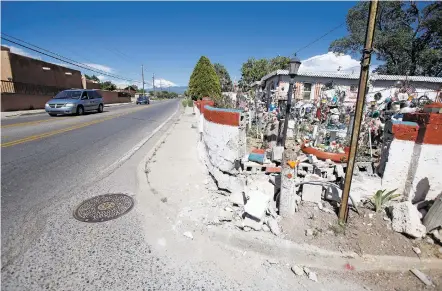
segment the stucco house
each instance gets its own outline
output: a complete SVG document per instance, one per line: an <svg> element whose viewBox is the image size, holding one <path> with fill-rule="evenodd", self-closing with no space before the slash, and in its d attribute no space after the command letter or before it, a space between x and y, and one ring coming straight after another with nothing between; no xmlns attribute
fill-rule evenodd
<svg viewBox="0 0 442 291"><path fill-rule="evenodd" d="M295 77L294 98L298 100L317 100L321 98L324 91L331 87L339 88L339 90L345 92L345 103L354 103L357 97L359 74L340 72L324 72L306 71L300 73ZM376 93L381 94L381 100L393 96L399 92L399 87L407 87L407 93L416 97L420 97L424 95L433 100L441 97L442 87L442 77L410 76L388 75L382 75L371 73L369 79L369 90L367 96L367 101L373 100ZM288 70L278 70L264 76L260 82L260 88L265 96L271 96L275 99L286 99L289 85L289 81Z"/></svg>

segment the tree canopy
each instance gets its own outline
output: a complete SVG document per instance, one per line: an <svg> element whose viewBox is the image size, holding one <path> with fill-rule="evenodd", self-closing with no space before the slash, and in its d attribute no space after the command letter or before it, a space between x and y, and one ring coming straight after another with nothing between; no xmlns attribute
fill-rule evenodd
<svg viewBox="0 0 442 291"><path fill-rule="evenodd" d="M221 98L221 88L220 81L214 67L206 56L201 56L194 69L190 78L188 88L189 94L192 98L197 99L201 99L204 97L208 97L212 98L215 102Z"/></svg>
<svg viewBox="0 0 442 291"><path fill-rule="evenodd" d="M377 59L384 62L374 70L382 74L411 75L442 76L442 2L426 2L418 3L414 1L380 1L378 11L374 41L375 55ZM348 35L332 42L329 49L334 52L341 53L360 54L364 44L369 7L369 1L362 1L348 11L346 20Z"/></svg>
<svg viewBox="0 0 442 291"><path fill-rule="evenodd" d="M229 92L233 90L233 86L232 81L228 72L225 67L222 64L216 63L215 62L214 67L215 71L219 78L222 92Z"/></svg>
<svg viewBox="0 0 442 291"><path fill-rule="evenodd" d="M100 79L95 75L90 76L86 74L85 73L85 78L88 80L97 81L95 82L100 82Z"/></svg>
<svg viewBox="0 0 442 291"><path fill-rule="evenodd" d="M240 87L245 91L246 91L251 83L258 81L267 74L279 69L287 69L290 61L290 57L279 56L269 59L265 58L257 59L253 58L249 58L246 62L242 64L241 71L241 79L239 83Z"/></svg>
<svg viewBox="0 0 442 291"><path fill-rule="evenodd" d="M101 89L104 90L113 91L117 89L117 86L113 83L110 81L106 81L102 83L101 84Z"/></svg>

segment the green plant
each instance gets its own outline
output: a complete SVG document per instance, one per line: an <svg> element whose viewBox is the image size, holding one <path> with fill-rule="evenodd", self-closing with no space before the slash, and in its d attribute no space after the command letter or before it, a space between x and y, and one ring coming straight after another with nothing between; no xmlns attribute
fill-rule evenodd
<svg viewBox="0 0 442 291"><path fill-rule="evenodd" d="M184 99L182 101L183 108L184 107L188 106L188 100Z"/></svg>
<svg viewBox="0 0 442 291"><path fill-rule="evenodd" d="M384 207L385 203L394 199L400 196L400 194L393 194L397 189L390 191L385 194L386 189L382 190L378 190L373 196L370 201L370 202L373 206L374 207L376 212L379 212Z"/></svg>
<svg viewBox="0 0 442 291"><path fill-rule="evenodd" d="M193 107L193 103L194 104L192 99L191 98L187 98L187 106L189 107Z"/></svg>
<svg viewBox="0 0 442 291"><path fill-rule="evenodd" d="M190 78L189 83L189 87L188 89L190 96L195 97L198 99L202 99L204 97L208 97L212 98L215 102L221 98L221 87L219 78L216 72L214 67L206 56L202 56L199 60L194 69Z"/></svg>

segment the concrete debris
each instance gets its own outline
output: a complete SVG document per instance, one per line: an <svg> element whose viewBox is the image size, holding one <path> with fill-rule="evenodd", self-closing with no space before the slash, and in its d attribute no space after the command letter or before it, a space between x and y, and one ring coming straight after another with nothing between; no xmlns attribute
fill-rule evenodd
<svg viewBox="0 0 442 291"><path fill-rule="evenodd" d="M220 213L219 218L218 216L219 221L232 221L233 219L233 212L228 211L224 210L223 209Z"/></svg>
<svg viewBox="0 0 442 291"><path fill-rule="evenodd" d="M193 236L191 232L187 231L188 232L185 232L182 234L188 238L193 240Z"/></svg>
<svg viewBox="0 0 442 291"><path fill-rule="evenodd" d="M385 221L389 221L390 219L387 217L383 217L384 222Z"/></svg>
<svg viewBox="0 0 442 291"><path fill-rule="evenodd" d="M313 236L313 232L314 233L312 229L308 229L305 231L305 235L308 236Z"/></svg>
<svg viewBox="0 0 442 291"><path fill-rule="evenodd" d="M440 243L442 242L442 241L441 237L442 239L441 232L442 230L436 230L438 229L434 230L430 233L433 235L434 239Z"/></svg>
<svg viewBox="0 0 442 291"><path fill-rule="evenodd" d="M414 275L422 281L425 285L429 286L433 286L433 284L429 277L422 272L414 268L410 270Z"/></svg>
<svg viewBox="0 0 442 291"><path fill-rule="evenodd" d="M247 226L244 226L243 229L244 231L249 232L253 229Z"/></svg>
<svg viewBox="0 0 442 291"><path fill-rule="evenodd" d="M270 232L270 229L268 225L267 224L263 224L262 226L262 230L265 232Z"/></svg>
<svg viewBox="0 0 442 291"><path fill-rule="evenodd" d="M369 213L368 215L369 219L372 219L374 215L373 213Z"/></svg>
<svg viewBox="0 0 442 291"><path fill-rule="evenodd" d="M229 212L233 212L233 209L227 206L227 207L224 208L224 210Z"/></svg>
<svg viewBox="0 0 442 291"><path fill-rule="evenodd" d="M267 214L274 218L275 218L279 215L276 212L276 211L270 203L269 203L268 207L266 213L267 211Z"/></svg>
<svg viewBox="0 0 442 291"><path fill-rule="evenodd" d="M315 282L317 282L318 281L316 273L310 270L309 268L305 267L304 266L304 270L305 274L309 277L309 279Z"/></svg>
<svg viewBox="0 0 442 291"><path fill-rule="evenodd" d="M426 234L426 230L425 226L421 222L419 216L419 211L414 207L410 201L404 201L396 204L392 206L392 229L397 232L404 233L416 238L422 237Z"/></svg>
<svg viewBox="0 0 442 291"><path fill-rule="evenodd" d="M274 235L279 236L281 234L281 230L279 226L277 221L274 219L270 218L267 220L267 224L270 229L270 230Z"/></svg>
<svg viewBox="0 0 442 291"><path fill-rule="evenodd" d="M255 218L259 220L262 220L268 207L269 202L271 198L267 195L259 191L251 191L248 194L250 198L247 202L244 208L247 213Z"/></svg>
<svg viewBox="0 0 442 291"><path fill-rule="evenodd" d="M323 188L322 185L304 184L303 187L302 196L302 200L316 203L320 203L321 201L322 192Z"/></svg>
<svg viewBox="0 0 442 291"><path fill-rule="evenodd" d="M323 210L324 208L323 203L322 205L322 201L318 203L317 204L317 205L319 209L319 210Z"/></svg>
<svg viewBox="0 0 442 291"><path fill-rule="evenodd" d="M337 177L342 178L345 176L345 175L342 165L339 165L339 164L335 166L335 171L337 175Z"/></svg>
<svg viewBox="0 0 442 291"><path fill-rule="evenodd" d="M325 207L322 209L321 208L322 211L330 214L334 214L336 213L332 210Z"/></svg>
<svg viewBox="0 0 442 291"><path fill-rule="evenodd" d="M271 154L271 159L273 162L277 162L281 163L284 150L284 147L282 146L275 146L277 147L273 147Z"/></svg>
<svg viewBox="0 0 442 291"><path fill-rule="evenodd" d="M245 204L245 200L244 193L242 192L233 192L229 197L230 202L234 205L243 206Z"/></svg>
<svg viewBox="0 0 442 291"><path fill-rule="evenodd" d="M291 268L292 272L296 274L298 276L302 276L304 274L304 270L300 267L296 265L293 265Z"/></svg>
<svg viewBox="0 0 442 291"><path fill-rule="evenodd" d="M434 240L432 238L428 237L427 237L425 241L429 244L433 245L434 244Z"/></svg>
<svg viewBox="0 0 442 291"><path fill-rule="evenodd" d="M269 180L267 176L268 175L262 175L259 177L255 178L254 179L252 175L247 178L247 185L245 189L246 195L249 196L248 192L255 191L259 191L265 194L271 198L273 198L275 191L275 187Z"/></svg>
<svg viewBox="0 0 442 291"><path fill-rule="evenodd" d="M258 221L246 216L243 221L243 228L248 227L256 231L260 231L262 228L262 221Z"/></svg>
<svg viewBox="0 0 442 291"><path fill-rule="evenodd" d="M416 247L412 247L412 250L418 255L422 254L421 253L421 252L420 248Z"/></svg>

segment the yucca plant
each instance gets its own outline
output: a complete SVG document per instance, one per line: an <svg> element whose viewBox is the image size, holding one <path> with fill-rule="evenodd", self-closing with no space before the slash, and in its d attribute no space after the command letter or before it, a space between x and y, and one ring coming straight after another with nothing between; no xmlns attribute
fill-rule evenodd
<svg viewBox="0 0 442 291"><path fill-rule="evenodd" d="M370 202L374 207L376 212L378 212L383 209L384 206L387 202L392 200L402 195L398 194L393 194L395 193L397 189L390 191L385 194L386 189L383 190L378 190L373 196L370 201Z"/></svg>

